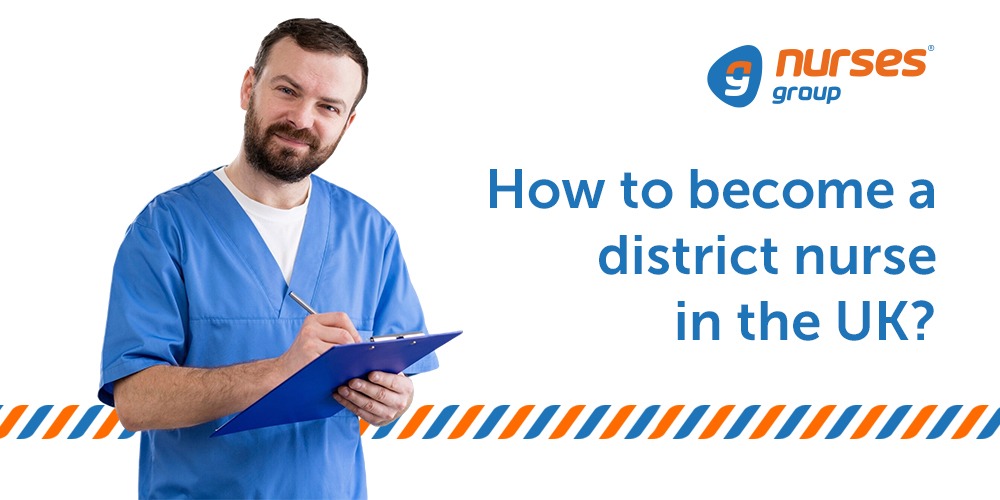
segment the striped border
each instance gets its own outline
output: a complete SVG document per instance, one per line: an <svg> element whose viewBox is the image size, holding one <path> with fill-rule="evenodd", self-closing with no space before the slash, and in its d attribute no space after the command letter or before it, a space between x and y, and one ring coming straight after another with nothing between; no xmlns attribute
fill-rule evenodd
<svg viewBox="0 0 1000 500"><path fill-rule="evenodd" d="M425 405L413 409L400 419L386 426L375 428L361 420L360 435L371 439L541 439L711 439L834 439L848 437L853 440L869 437L878 440L894 437L905 440L917 438L986 439L992 437L1000 426L1000 408L993 409L989 419L984 419L988 405L969 407L955 405L938 412L938 405L928 405L916 410L913 405L901 405L889 412L886 404L864 409L862 405L843 406L831 405L821 406L803 405L790 409L784 405L775 405L763 411L761 405L750 405L737 411L736 405L712 406L650 405L639 412L636 405L621 406L601 405L588 410L586 405L565 406L549 405L536 412L536 405L523 405L514 412L509 405L499 405L487 411L485 404L466 407ZM81 412L79 405L69 405L53 413L53 405L40 406L27 417L28 405L0 406L0 439L56 438L77 439L130 438L135 434L121 427L114 409L96 404Z"/></svg>
<svg viewBox="0 0 1000 500"><path fill-rule="evenodd" d="M38 437L45 440L55 438L71 427L64 437L68 439L88 438L93 439L105 439L117 432L117 439L126 439L135 434L121 426L115 409L102 405L95 405L82 412L77 412L79 405L69 405L62 408L53 418L49 418L54 406L46 405L37 408L26 421L21 419L28 411L28 405L20 405L12 407L0 405L0 440L15 435L11 431L17 428L21 429L15 434L17 440ZM44 428L44 432L39 432L39 428ZM72 426L68 425L71 421L75 422Z"/></svg>
<svg viewBox="0 0 1000 500"><path fill-rule="evenodd" d="M763 438L780 439L833 439L847 437L854 440L869 437L880 440L896 436L905 440L916 438L936 439L945 436L958 440L974 435L976 440L991 438L1000 424L1000 408L995 410L985 424L981 423L988 406L980 405L964 411L962 405L951 406L932 419L939 405L927 405L915 412L913 405L902 405L887 413L887 405L879 405L862 412L862 405L844 406L838 414L836 404L819 407L801 405L788 412L786 405L775 405L762 412L760 405L750 405L735 413L736 405L720 406L712 412L710 404L693 407L650 405L638 413L636 405L621 406L613 410L611 405L595 406L588 413L586 404L567 407L552 405L536 411L536 405L525 405L512 412L510 405L499 405L485 413L485 405L471 406L461 413L458 405L445 406L434 414L435 405L426 405L413 410L397 421L369 432L370 425L361 421L361 434L372 439L448 438L547 439L677 439L744 438L754 440Z"/></svg>

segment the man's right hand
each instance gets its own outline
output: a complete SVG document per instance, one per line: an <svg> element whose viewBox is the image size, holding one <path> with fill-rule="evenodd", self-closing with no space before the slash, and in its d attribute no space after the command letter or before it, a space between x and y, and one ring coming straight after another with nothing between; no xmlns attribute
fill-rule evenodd
<svg viewBox="0 0 1000 500"><path fill-rule="evenodd" d="M342 312L313 314L306 317L297 336L287 351L278 358L284 377L287 378L334 346L360 342L361 338L347 314Z"/></svg>
<svg viewBox="0 0 1000 500"><path fill-rule="evenodd" d="M125 428L132 431L189 427L241 411L300 369L335 345L359 342L360 337L346 313L311 314L304 321L291 347L279 357L216 368L193 368L163 365L155 365L116 381L114 387L118 415Z"/></svg>

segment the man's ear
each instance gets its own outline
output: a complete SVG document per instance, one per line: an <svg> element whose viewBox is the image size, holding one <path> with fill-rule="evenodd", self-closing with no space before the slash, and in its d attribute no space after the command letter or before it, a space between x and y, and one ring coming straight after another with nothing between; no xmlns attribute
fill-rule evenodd
<svg viewBox="0 0 1000 500"><path fill-rule="evenodd" d="M346 131L350 126L353 122L356 117L356 112L352 112L347 121L344 128L345 133Z"/></svg>
<svg viewBox="0 0 1000 500"><path fill-rule="evenodd" d="M249 110L249 104L252 93L255 80L255 73L253 67L249 67L244 75L240 91L241 108L244 110Z"/></svg>

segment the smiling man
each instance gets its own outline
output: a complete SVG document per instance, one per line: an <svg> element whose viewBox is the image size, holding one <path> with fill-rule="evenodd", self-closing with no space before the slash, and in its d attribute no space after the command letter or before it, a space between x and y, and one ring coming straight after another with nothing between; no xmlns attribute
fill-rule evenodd
<svg viewBox="0 0 1000 500"><path fill-rule="evenodd" d="M263 40L254 65L246 71L239 94L246 113L243 144L235 160L153 199L130 226L115 263L103 355L100 400L115 407L125 428L142 431L138 488L141 497L282 498L358 498L367 495L358 417L378 426L389 423L405 412L413 399L413 385L405 374L374 372L337 389L331 396L350 410L327 419L247 431L209 439L209 435L232 414L242 410L334 345L357 342L372 335L426 330L422 312L410 282L394 229L374 208L350 193L311 174L329 158L354 119L356 106L367 88L368 62L354 40L341 28L314 18L283 21ZM436 368L437 360L431 354L404 371L411 374ZM324 313L307 315L289 295L296 294Z"/></svg>

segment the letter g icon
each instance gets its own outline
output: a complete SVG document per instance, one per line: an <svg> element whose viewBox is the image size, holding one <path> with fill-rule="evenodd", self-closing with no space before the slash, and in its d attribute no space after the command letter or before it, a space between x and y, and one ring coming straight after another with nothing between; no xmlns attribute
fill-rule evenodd
<svg viewBox="0 0 1000 500"><path fill-rule="evenodd" d="M708 84L713 93L723 102L734 107L744 107L750 104L755 98L761 82L762 68L762 58L758 49L750 44L735 49L722 56L713 64L708 73Z"/></svg>

